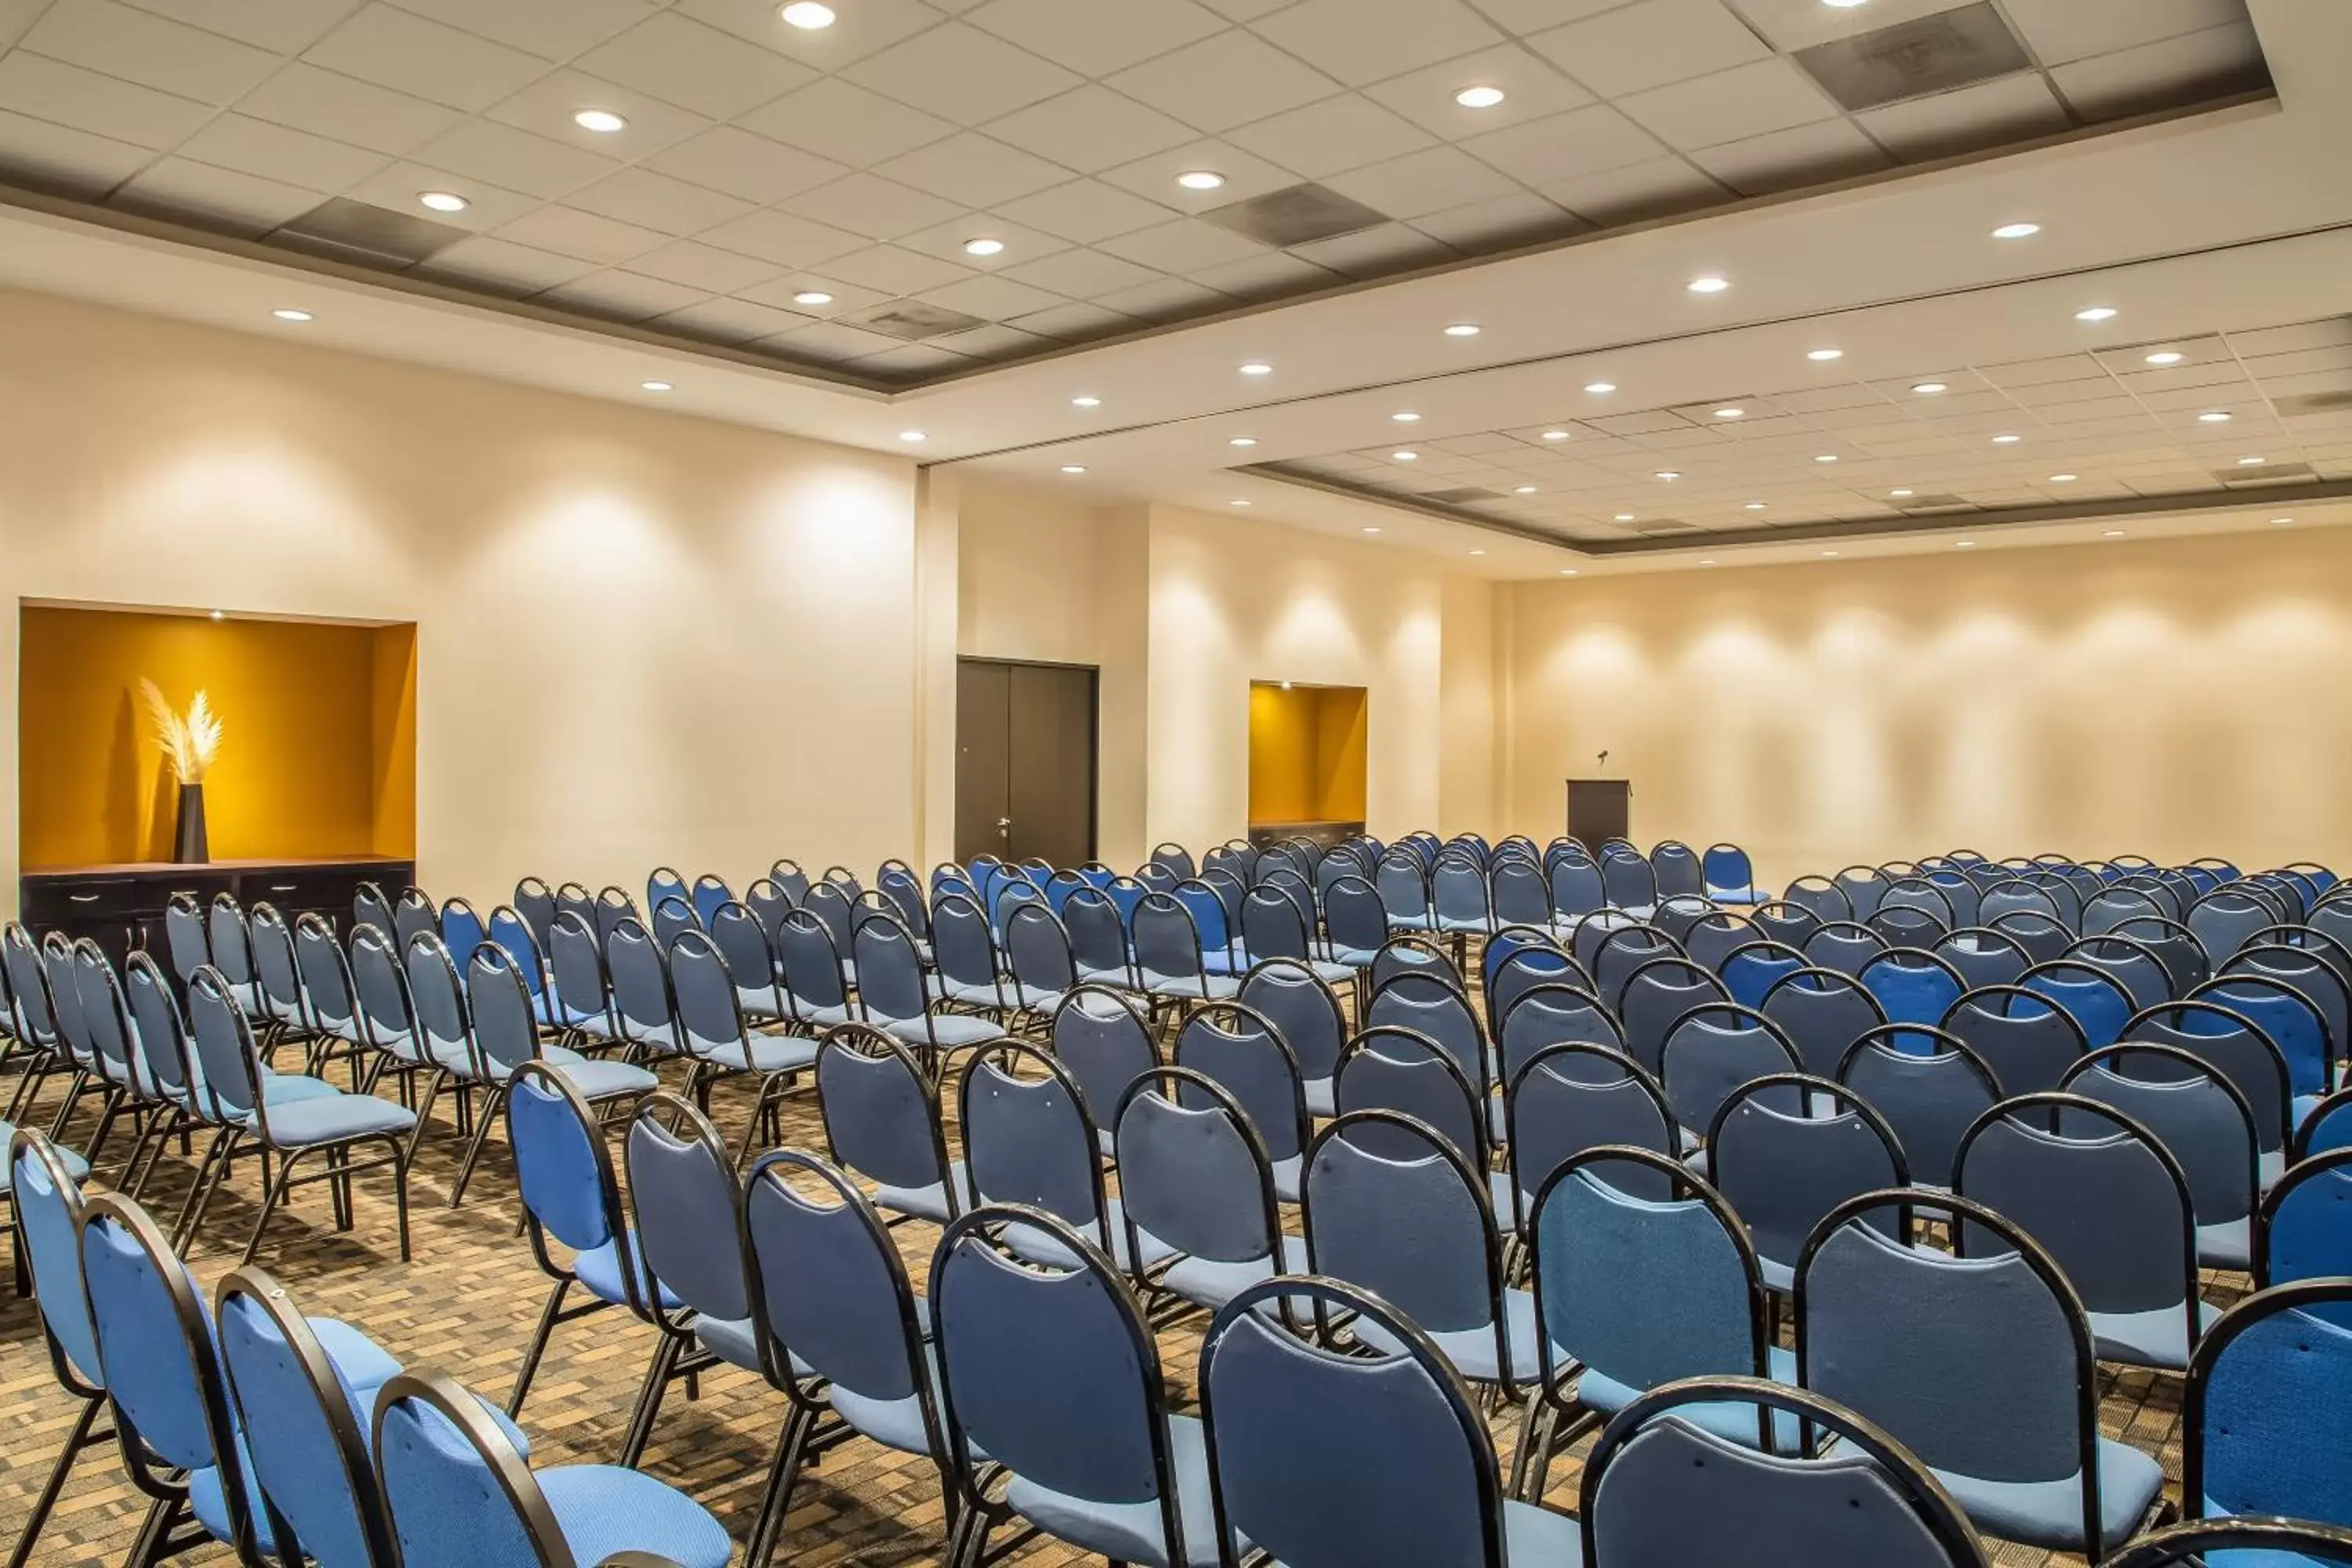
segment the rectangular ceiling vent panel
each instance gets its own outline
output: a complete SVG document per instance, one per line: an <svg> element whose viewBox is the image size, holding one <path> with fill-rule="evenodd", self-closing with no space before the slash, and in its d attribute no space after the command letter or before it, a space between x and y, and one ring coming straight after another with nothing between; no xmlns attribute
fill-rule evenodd
<svg viewBox="0 0 2352 1568"><path fill-rule="evenodd" d="M1832 98L1849 110L1861 110L1927 94L1942 92L2029 68L2032 61L1993 4L1985 1L1799 50L1793 58Z"/></svg>
<svg viewBox="0 0 2352 1568"><path fill-rule="evenodd" d="M1307 182L1201 214L1205 220L1267 246L1285 248L1362 230L1389 221L1386 215L1322 185Z"/></svg>
<svg viewBox="0 0 2352 1568"><path fill-rule="evenodd" d="M962 312L914 300L898 300L835 319L845 324L913 342L978 328L987 324L981 319Z"/></svg>
<svg viewBox="0 0 2352 1568"><path fill-rule="evenodd" d="M469 234L466 229L420 216L338 196L289 222L270 237L273 241L311 252L376 266L407 266L425 260Z"/></svg>
<svg viewBox="0 0 2352 1568"><path fill-rule="evenodd" d="M1930 494L1904 498L1898 509L1906 513L1930 512L1953 510L1973 510L1973 503L1956 494Z"/></svg>
<svg viewBox="0 0 2352 1568"><path fill-rule="evenodd" d="M2254 466L2235 467L2213 471L2213 479L2229 487L2285 481L2309 481L2318 477L2308 463L2283 462Z"/></svg>

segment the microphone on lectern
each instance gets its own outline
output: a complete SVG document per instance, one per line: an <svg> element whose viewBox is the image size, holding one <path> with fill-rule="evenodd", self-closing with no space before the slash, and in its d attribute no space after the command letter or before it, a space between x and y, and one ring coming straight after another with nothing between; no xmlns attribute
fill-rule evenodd
<svg viewBox="0 0 2352 1568"><path fill-rule="evenodd" d="M1605 769L1606 763L1610 752L1604 749L1599 752L1597 765L1601 768Z"/></svg>

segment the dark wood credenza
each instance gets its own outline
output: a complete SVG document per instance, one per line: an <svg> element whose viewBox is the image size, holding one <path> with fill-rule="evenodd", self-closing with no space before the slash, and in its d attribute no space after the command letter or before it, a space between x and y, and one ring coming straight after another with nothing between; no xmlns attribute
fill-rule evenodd
<svg viewBox="0 0 2352 1568"><path fill-rule="evenodd" d="M26 869L20 877L19 919L37 937L55 929L75 939L90 937L120 964L132 950L144 949L162 954L165 948L163 920L167 902L183 890L207 907L218 893L230 892L246 909L268 901L291 922L299 914L315 911L330 919L340 935L349 932L355 892L362 881L375 881L393 898L415 880L415 861L369 856L214 861L201 865L145 862Z"/></svg>

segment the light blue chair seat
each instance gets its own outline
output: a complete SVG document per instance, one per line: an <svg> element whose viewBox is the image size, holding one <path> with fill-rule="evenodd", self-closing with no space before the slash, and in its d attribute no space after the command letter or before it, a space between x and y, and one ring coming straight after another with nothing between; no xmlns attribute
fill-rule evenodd
<svg viewBox="0 0 2352 1568"><path fill-rule="evenodd" d="M606 1557L623 1550L655 1552L687 1568L727 1568L733 1544L712 1515L680 1491L635 1470L619 1467L583 1465L540 1471L536 1478L575 1562L584 1565L601 1563Z"/></svg>
<svg viewBox="0 0 2352 1568"><path fill-rule="evenodd" d="M2292 1113L2294 1126L2299 1129L2307 1121L2326 1097L2323 1095L2295 1095L2292 1102Z"/></svg>
<svg viewBox="0 0 2352 1568"><path fill-rule="evenodd" d="M1301 1086L1307 1110L1312 1117L1327 1119L1337 1116L1335 1077L1328 1077L1305 1080Z"/></svg>
<svg viewBox="0 0 2352 1568"><path fill-rule="evenodd" d="M607 1241L604 1246L576 1254L572 1269L583 1288L601 1300L625 1306L628 1300L615 1242ZM638 1271L639 1298L641 1301L658 1289L661 1307L671 1311L682 1310L682 1303L653 1278L641 1255L633 1246L630 1252Z"/></svg>
<svg viewBox="0 0 2352 1568"><path fill-rule="evenodd" d="M1379 950L1342 947L1334 949L1332 956L1337 964L1349 971L1367 969L1372 966L1379 955Z"/></svg>
<svg viewBox="0 0 2352 1568"><path fill-rule="evenodd" d="M1286 1159L1274 1163L1271 1169L1276 1197L1283 1203L1296 1205L1301 1202L1304 1154L1295 1154Z"/></svg>
<svg viewBox="0 0 2352 1568"><path fill-rule="evenodd" d="M2244 1271L2251 1270L2252 1261L2251 1218L2242 1217L2236 1220L2198 1226L2195 1231L2198 1260L2203 1267Z"/></svg>
<svg viewBox="0 0 2352 1568"><path fill-rule="evenodd" d="M2086 1313L2099 1359L2185 1372L2189 1358L2185 1313L2179 1306L2129 1313ZM2221 1314L2211 1303L2200 1303L2201 1329L2210 1329Z"/></svg>
<svg viewBox="0 0 2352 1568"><path fill-rule="evenodd" d="M748 1036L742 1045L715 1046L703 1054L708 1060L727 1068L765 1073L794 1071L808 1068L815 1061L819 1041L804 1036L754 1033Z"/></svg>
<svg viewBox="0 0 2352 1568"><path fill-rule="evenodd" d="M1011 1000L1019 1006L1041 1015L1051 1014L1059 1005L1067 993L1016 982L1012 988L1013 994Z"/></svg>
<svg viewBox="0 0 2352 1568"><path fill-rule="evenodd" d="M1171 1568L1158 1500L1125 1504L1097 1502L1054 1490L1016 1476L1006 1488L1005 1501L1013 1510L1055 1537L1114 1561ZM1172 1415L1168 1418L1169 1460L1176 1483L1186 1563L1192 1568L1212 1568L1219 1562L1202 1424L1195 1417Z"/></svg>
<svg viewBox="0 0 2352 1568"><path fill-rule="evenodd" d="M587 1059L567 1052L573 1059L566 1061L558 1060L554 1049L547 1049L545 1055L561 1077L584 1100L591 1102L650 1093L659 1087L659 1079L650 1069L623 1061ZM501 1080L511 1073L501 1068Z"/></svg>
<svg viewBox="0 0 2352 1568"><path fill-rule="evenodd" d="M1251 1286L1274 1276L1270 1258L1232 1262L1189 1257L1172 1266L1160 1278L1162 1287L1176 1296L1214 1310ZM1309 1272L1304 1238L1285 1236L1282 1239L1282 1273L1303 1274Z"/></svg>
<svg viewBox="0 0 2352 1568"><path fill-rule="evenodd" d="M1080 1261L1055 1239L1033 1226L1014 1225L1006 1227L1005 1244L1021 1256L1049 1266L1065 1268L1078 1268ZM1139 1267L1129 1246L1121 1200L1110 1198L1105 1201L1105 1220L1112 1246L1108 1250L1114 1263L1124 1272L1134 1273ZM1140 1268L1150 1268L1174 1257L1174 1250L1148 1233L1140 1234ZM1095 1240L1090 1226L1077 1226L1081 1233Z"/></svg>
<svg viewBox="0 0 2352 1568"><path fill-rule="evenodd" d="M337 1093L328 1096L304 1099L269 1108L269 1130L273 1142L283 1148L305 1147L367 1134L405 1132L415 1125L415 1113L400 1105L368 1095Z"/></svg>
<svg viewBox="0 0 2352 1568"><path fill-rule="evenodd" d="M871 1199L878 1208L914 1215L944 1225L950 1216L944 1183L935 1183L919 1189L882 1185L876 1189ZM957 1194L956 1213L976 1205L966 1162L958 1160L950 1163L949 1178L954 1182Z"/></svg>
<svg viewBox="0 0 2352 1568"><path fill-rule="evenodd" d="M1525 1385L1534 1384L1540 1377L1534 1296L1527 1290L1507 1289L1503 1294L1505 1329L1511 1360L1510 1381ZM1496 1340L1491 1325L1470 1329L1429 1332L1430 1340L1465 1378L1475 1383L1493 1384L1504 1381L1497 1361ZM1360 1319L1353 1330L1359 1339L1379 1351L1392 1355L1404 1353L1403 1347L1376 1323Z"/></svg>
<svg viewBox="0 0 2352 1568"><path fill-rule="evenodd" d="M1336 986L1352 983L1356 968L1369 966L1370 960L1368 956L1363 965L1358 965L1343 961L1311 959L1304 961L1306 967L1328 984Z"/></svg>
<svg viewBox="0 0 2352 1568"><path fill-rule="evenodd" d="M919 1394L887 1400L867 1397L835 1383L828 1391L828 1400L845 1423L864 1436L900 1452L919 1455L930 1453ZM933 1388L940 1384L936 1348L924 1346ZM985 1462L985 1454L975 1445L972 1450L975 1462ZM917 1305L921 1308L925 1299L917 1297Z"/></svg>
<svg viewBox="0 0 2352 1568"><path fill-rule="evenodd" d="M978 1045L1004 1036L1003 1027L982 1016L965 1014L935 1014L927 1020L920 1018L893 1020L882 1023L880 1026L895 1038L912 1045L926 1045L934 1040L941 1047L951 1048Z"/></svg>
<svg viewBox="0 0 2352 1568"><path fill-rule="evenodd" d="M939 994L942 998L969 1005L992 1008L1000 1005L1003 1000L995 985L975 982L961 982L942 979L938 987Z"/></svg>
<svg viewBox="0 0 2352 1568"><path fill-rule="evenodd" d="M1426 931L1435 929L1433 917L1427 913L1408 915L1389 914L1386 923L1390 929L1412 931Z"/></svg>
<svg viewBox="0 0 2352 1568"><path fill-rule="evenodd" d="M1733 1402L1684 1405L1675 1407L1675 1415L1729 1441L1753 1447L1759 1430L1754 1405ZM1632 1387L1593 1369L1586 1367L1576 1383L1576 1401L1587 1409L1612 1416L1648 1391ZM1767 1369L1770 1381L1790 1387L1799 1386L1795 1352L1772 1345L1767 1352ZM1775 1410L1772 1415L1775 1447L1785 1452L1795 1452L1801 1436L1799 1421L1793 1413ZM1571 1360L1555 1346L1555 1359L1564 1363Z"/></svg>
<svg viewBox="0 0 2352 1568"><path fill-rule="evenodd" d="M2057 1550L2080 1550L2084 1512L2079 1482L2076 1478L2040 1482L1990 1481L1930 1468L1981 1531L2005 1540ZM2103 1436L2097 1441L2103 1535L2109 1543L2119 1543L2132 1534L2161 1491L2165 1477L2158 1461L2136 1447Z"/></svg>
<svg viewBox="0 0 2352 1568"><path fill-rule="evenodd" d="M845 1005L812 1005L805 1003L795 1002L793 1008L794 1022L828 1029L851 1021L854 1016L852 1009Z"/></svg>
<svg viewBox="0 0 2352 1568"><path fill-rule="evenodd" d="M736 988L739 1005L748 1020L771 1021L783 1017L787 1011L778 986L772 983L766 985L739 984Z"/></svg>
<svg viewBox="0 0 2352 1568"><path fill-rule="evenodd" d="M1238 975L1245 973L1255 961L1245 952L1236 952L1222 948L1210 948L1203 951L1202 958L1203 971L1209 974Z"/></svg>
<svg viewBox="0 0 2352 1568"><path fill-rule="evenodd" d="M56 1152L70 1176L79 1181L87 1176L89 1168L87 1160L71 1150L53 1145ZM10 1193L13 1177L13 1166L5 1161L0 1161L0 1196ZM12 1141L16 1129L12 1123L0 1120L0 1148L5 1148Z"/></svg>
<svg viewBox="0 0 2352 1568"><path fill-rule="evenodd" d="M1133 979L1130 971L1123 964L1113 966L1096 966L1078 962L1074 966L1080 984L1097 984L1119 990L1132 990Z"/></svg>
<svg viewBox="0 0 2352 1568"><path fill-rule="evenodd" d="M1147 969L1141 972L1144 989L1156 994L1209 1000L1231 1000L1239 993L1239 979L1234 975L1207 973L1195 976L1178 977L1160 974Z"/></svg>
<svg viewBox="0 0 2352 1568"><path fill-rule="evenodd" d="M1507 1563L1513 1564L1577 1564L1582 1562L1580 1526L1577 1521L1546 1508L1508 1500L1502 1504Z"/></svg>
<svg viewBox="0 0 2352 1568"><path fill-rule="evenodd" d="M703 1315L697 1317L692 1325L698 1342L713 1355L733 1366L756 1373L761 1370L757 1345L758 1327L752 1320L723 1320ZM795 1353L789 1358L792 1375L803 1380L815 1376L814 1370Z"/></svg>

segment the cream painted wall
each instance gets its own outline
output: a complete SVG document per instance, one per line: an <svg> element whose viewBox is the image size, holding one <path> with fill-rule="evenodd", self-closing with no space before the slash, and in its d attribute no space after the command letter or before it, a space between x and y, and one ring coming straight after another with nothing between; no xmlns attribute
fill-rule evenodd
<svg viewBox="0 0 2352 1568"><path fill-rule="evenodd" d="M1562 782L1604 747L1633 784L1634 837L1745 843L1766 880L1965 846L1997 856L2053 850L2084 857L2137 852L2168 863L2215 853L2252 867L2305 858L2352 865L2352 530L2255 528L2225 536L1747 570L1601 578L1511 588L1509 826L1544 839L1562 829Z"/></svg>
<svg viewBox="0 0 2352 1568"><path fill-rule="evenodd" d="M496 900L523 873L635 885L658 861L747 879L778 854L866 868L918 842L917 669L906 628L915 613L915 469L907 460L45 298L0 291L0 604L43 596L418 623L420 877L436 891ZM16 857L16 646L12 626L0 654L0 902L14 906Z"/></svg>

